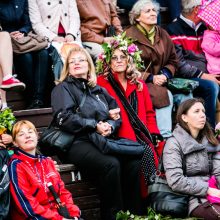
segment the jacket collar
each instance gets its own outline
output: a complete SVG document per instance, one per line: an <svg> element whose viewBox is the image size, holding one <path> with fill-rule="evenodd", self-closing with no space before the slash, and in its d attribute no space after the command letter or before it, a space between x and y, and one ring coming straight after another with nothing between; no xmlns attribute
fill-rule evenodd
<svg viewBox="0 0 220 220"><path fill-rule="evenodd" d="M94 93L101 90L100 86L91 87L87 85L88 81L86 79L78 78L76 78L72 76L69 76L64 80L68 83L73 84L79 89L83 91L87 90L88 93L92 92L90 93L93 93L94 91Z"/></svg>
<svg viewBox="0 0 220 220"><path fill-rule="evenodd" d="M43 156L38 154L34 155L32 155L20 149L16 148L14 151L14 153L12 157L12 159L18 159L22 161L27 161L31 164L36 163L34 162L40 161L44 158L46 157Z"/></svg>
<svg viewBox="0 0 220 220"><path fill-rule="evenodd" d="M201 143L199 143L187 132L178 124L177 124L173 132L173 135L177 141L180 145L182 149L183 154L185 155L193 152L202 150L206 148L207 148L208 144L209 144L207 138L205 137L203 138Z"/></svg>

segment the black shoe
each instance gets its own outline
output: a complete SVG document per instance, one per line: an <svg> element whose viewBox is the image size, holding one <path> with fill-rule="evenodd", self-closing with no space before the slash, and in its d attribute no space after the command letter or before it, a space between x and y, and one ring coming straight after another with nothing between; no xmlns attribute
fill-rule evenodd
<svg viewBox="0 0 220 220"><path fill-rule="evenodd" d="M26 108L29 109L36 109L43 108L43 102L40 100L35 100L31 102L31 104Z"/></svg>

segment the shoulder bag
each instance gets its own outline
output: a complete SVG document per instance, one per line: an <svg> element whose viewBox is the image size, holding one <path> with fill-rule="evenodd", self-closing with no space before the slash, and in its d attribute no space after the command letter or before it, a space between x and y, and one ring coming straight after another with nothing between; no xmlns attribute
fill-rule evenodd
<svg viewBox="0 0 220 220"><path fill-rule="evenodd" d="M37 51L46 48L48 45L48 41L46 37L40 36L36 34L32 33L34 32L29 32L28 35L21 38L16 39L18 38L11 37L13 52L17 54L22 54L34 51Z"/></svg>
<svg viewBox="0 0 220 220"><path fill-rule="evenodd" d="M70 133L60 129L59 127L55 126L54 125L55 120L56 116L55 115L51 123L45 131L43 132L39 141L40 150L43 154L48 156L52 156L59 153L60 152L64 153L68 151L72 144L75 138L74 134ZM84 104L86 99L86 91L84 91L83 96L81 102L79 106L76 110L77 112L80 111L80 107L81 109ZM69 92L69 93L73 99L75 99L74 98L71 92Z"/></svg>
<svg viewBox="0 0 220 220"><path fill-rule="evenodd" d="M182 93L187 94L191 92L193 92L193 90L199 86L199 82L193 80L181 78L173 78L169 80L167 84L167 87L171 92L176 93Z"/></svg>
<svg viewBox="0 0 220 220"><path fill-rule="evenodd" d="M148 186L148 193L150 201L151 206L155 211L164 215L170 215L176 217L186 217L188 214L188 206L189 196L185 194L181 194L173 191L169 186L166 179L164 172L163 164L161 159L156 175L152 176L152 184ZM183 172L185 173L186 169L186 165L183 157Z"/></svg>

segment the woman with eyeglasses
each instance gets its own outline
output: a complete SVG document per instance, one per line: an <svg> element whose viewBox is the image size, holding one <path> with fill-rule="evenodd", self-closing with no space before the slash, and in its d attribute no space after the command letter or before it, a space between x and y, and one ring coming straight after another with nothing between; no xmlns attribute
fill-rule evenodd
<svg viewBox="0 0 220 220"><path fill-rule="evenodd" d="M93 141L89 137L90 134L99 134L103 137L109 137L116 134L121 122L118 106L115 100L109 95L105 89L96 84L96 77L95 68L91 57L85 49L81 48L75 48L69 52L60 79L59 84L53 89L52 93L51 102L56 124L59 128L72 133L75 137L74 141L67 153L58 156L67 163L74 163L80 170L84 174L96 179L100 188L101 208L101 220L112 220L116 218L116 213L122 209L127 210L130 203L131 210L138 209L142 200L141 200L139 176L141 156L106 154L100 151L98 143Z"/></svg>
<svg viewBox="0 0 220 220"><path fill-rule="evenodd" d="M148 89L144 82L138 78L142 75L137 69L143 67L140 55L140 51L134 43L132 39L126 37L124 32L123 35L115 36L113 41L109 44L103 44L103 54L100 54L97 64L97 72L99 73L98 84L106 89L110 95L116 99L121 111L122 124L118 131L118 136L122 138L126 138L140 143L146 147L141 160L141 168L139 172L139 177L141 181L142 196L143 200L146 199L147 195L146 186L151 183L151 177L156 171L158 163L158 156L160 155L163 141L159 144L162 139L156 123L155 114ZM133 209L133 213L137 214L141 210Z"/></svg>
<svg viewBox="0 0 220 220"><path fill-rule="evenodd" d="M142 72L142 78L146 83L148 87L156 114L156 118L158 126L162 136L165 138L171 137L172 121L171 117L173 105L173 96L169 90L166 87L168 80L172 78L177 69L177 59L175 49L173 44L169 36L166 31L157 25L157 16L159 9L159 5L157 2L150 0L138 0L135 4L130 12L130 20L131 26L126 30L126 34L130 37L137 40L135 43L142 52L141 56L145 64L145 68Z"/></svg>

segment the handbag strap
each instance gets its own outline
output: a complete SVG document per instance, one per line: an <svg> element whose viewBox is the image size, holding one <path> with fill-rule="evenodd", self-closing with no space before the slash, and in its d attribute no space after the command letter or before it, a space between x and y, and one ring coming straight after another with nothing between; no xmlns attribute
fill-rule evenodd
<svg viewBox="0 0 220 220"><path fill-rule="evenodd" d="M153 143L153 139L148 129L147 128L140 119L137 114L134 110L131 105L126 98L123 93L118 84L114 79L112 73L110 72L108 76L108 79L111 85L114 89L126 111L128 114L128 115L133 127L135 126L136 127L144 133L150 141L152 143Z"/></svg>
<svg viewBox="0 0 220 220"><path fill-rule="evenodd" d="M75 111L78 112L79 112L79 111L83 106L85 102L87 96L86 91L87 90L84 90L82 99L79 105L76 109ZM75 100L75 97L73 95L71 91L72 91L72 89L69 83L67 83L68 89L68 91L72 99ZM50 128L55 121L56 116L55 118L54 116L49 126L47 127Z"/></svg>

